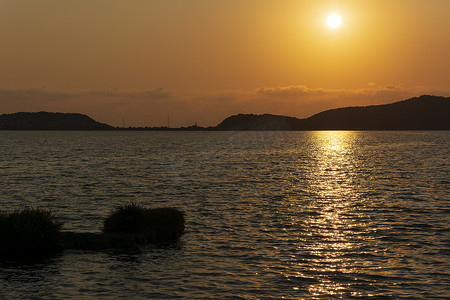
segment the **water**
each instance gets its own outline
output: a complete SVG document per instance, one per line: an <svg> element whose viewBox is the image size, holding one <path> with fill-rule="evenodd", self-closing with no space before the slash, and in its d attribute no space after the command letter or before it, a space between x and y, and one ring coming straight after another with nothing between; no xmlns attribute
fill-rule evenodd
<svg viewBox="0 0 450 300"><path fill-rule="evenodd" d="M0 264L0 298L147 298L232 299L367 298L450 298L450 132L7 132L0 132L0 169L2 210L10 211L28 205L50 208L65 223L64 230L84 232L99 232L103 219L113 207L132 200L149 207L166 206L176 207L186 212L186 231L178 243L160 245L150 245L137 252L111 250L97 252L67 251L45 260L22 264Z"/></svg>

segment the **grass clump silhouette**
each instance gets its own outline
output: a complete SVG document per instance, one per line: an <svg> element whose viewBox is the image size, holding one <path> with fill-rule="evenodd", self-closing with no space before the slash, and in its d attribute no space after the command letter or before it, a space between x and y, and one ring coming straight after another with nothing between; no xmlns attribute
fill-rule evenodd
<svg viewBox="0 0 450 300"><path fill-rule="evenodd" d="M103 231L105 234L122 233L130 233L139 235L143 243L167 240L176 239L184 232L184 216L182 212L173 208L145 208L138 204L132 202L127 204L122 205L115 208L104 221Z"/></svg>
<svg viewBox="0 0 450 300"><path fill-rule="evenodd" d="M59 245L58 241L60 232L64 224L59 222L51 211L38 208L27 207L22 210L7 214L5 213L0 213L0 256L17 257L25 256L29 257L45 255L59 250Z"/></svg>
<svg viewBox="0 0 450 300"><path fill-rule="evenodd" d="M149 209L134 203L129 203L115 208L104 221L103 233L61 232L63 224L57 220L54 214L49 210L27 207L21 210L10 213L0 213L0 258L12 259L37 258L50 255L66 249L99 250L114 248L133 248L143 244L177 239L184 231L184 216L182 212L173 208L159 208Z"/></svg>

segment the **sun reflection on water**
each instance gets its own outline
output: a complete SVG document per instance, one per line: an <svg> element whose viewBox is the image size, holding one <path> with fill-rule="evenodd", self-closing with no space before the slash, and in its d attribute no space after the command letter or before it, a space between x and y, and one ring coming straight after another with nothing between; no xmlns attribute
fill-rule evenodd
<svg viewBox="0 0 450 300"><path fill-rule="evenodd" d="M317 258L309 268L309 272L316 274L318 282L308 286L307 290L313 295L330 295L347 294L348 283L342 284L338 277L344 277L348 274L354 272L351 260L346 256L356 251L362 238L354 228L361 227L358 214L355 210L355 202L358 198L357 187L355 180L356 173L355 158L355 142L359 133L346 131L322 131L313 133L316 147L314 152L315 164L309 175L309 185L314 197L309 207L316 212L305 221L305 227L313 242L306 244L305 250Z"/></svg>

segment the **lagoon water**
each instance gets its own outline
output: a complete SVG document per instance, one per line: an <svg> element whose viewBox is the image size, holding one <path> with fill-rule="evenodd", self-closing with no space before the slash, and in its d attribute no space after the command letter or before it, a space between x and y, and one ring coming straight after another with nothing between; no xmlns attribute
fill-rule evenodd
<svg viewBox="0 0 450 300"><path fill-rule="evenodd" d="M294 132L14 132L2 131L0 137L1 210L10 211L29 205L51 209L65 224L64 231L95 232L101 231L103 219L113 207L131 201L150 207L171 206L185 211L186 232L177 243L144 246L140 251L112 250L96 252L70 250L44 260L22 263L0 262L0 299L31 298L55 299L74 298L300 299L359 298L449 298L450 291L450 132L350 132L340 131Z"/></svg>

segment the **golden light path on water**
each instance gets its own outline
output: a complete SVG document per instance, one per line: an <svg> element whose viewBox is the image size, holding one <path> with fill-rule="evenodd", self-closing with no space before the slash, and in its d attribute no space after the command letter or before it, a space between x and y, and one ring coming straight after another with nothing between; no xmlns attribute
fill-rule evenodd
<svg viewBox="0 0 450 300"><path fill-rule="evenodd" d="M310 246L310 253L321 258L317 262L317 266L312 267L313 271L324 274L331 274L350 273L354 272L353 268L345 254L352 252L357 245L352 227L359 226L357 215L354 211L354 202L357 198L355 180L356 172L354 162L354 143L358 136L358 132L340 131L320 131L313 133L316 144L316 166L311 171L310 187L317 195L314 205L319 213L306 220L306 227L311 230L310 234L316 242ZM313 295L336 295L347 288L348 284L343 284L325 277L319 282L308 287L308 291Z"/></svg>
<svg viewBox="0 0 450 300"><path fill-rule="evenodd" d="M3 211L13 211L27 205L52 209L64 225L63 231L100 232L105 216L116 206L132 200L149 207L171 206L185 211L187 229L180 240L168 245L148 245L136 251L67 251L35 265L18 265L0 261L0 299L70 299L74 297L91 299L114 298L167 299L321 299L378 298L449 299L448 278L449 262L450 132L385 131L253 132L58 132L6 132L0 132L0 170Z"/></svg>

